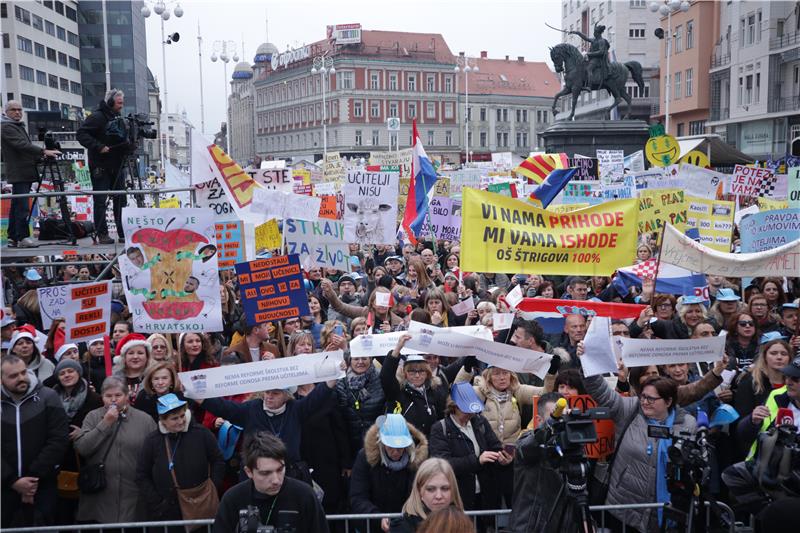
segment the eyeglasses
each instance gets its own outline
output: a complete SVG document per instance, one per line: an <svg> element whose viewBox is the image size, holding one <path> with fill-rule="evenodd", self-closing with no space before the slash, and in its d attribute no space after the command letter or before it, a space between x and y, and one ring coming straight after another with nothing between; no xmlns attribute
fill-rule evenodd
<svg viewBox="0 0 800 533"><path fill-rule="evenodd" d="M767 305L763 303L754 303L750 304L750 307L767 307Z"/></svg>
<svg viewBox="0 0 800 533"><path fill-rule="evenodd" d="M658 304L657 307L659 309L670 309L673 307L672 304L668 303L661 303L663 304Z"/></svg>
<svg viewBox="0 0 800 533"><path fill-rule="evenodd" d="M639 399L641 403L646 404L653 404L657 401L662 399L664 398L658 397L652 397L645 394L640 394Z"/></svg>
<svg viewBox="0 0 800 533"><path fill-rule="evenodd" d="M23 109L21 108L8 108L7 111L23 111Z"/></svg>
<svg viewBox="0 0 800 533"><path fill-rule="evenodd" d="M738 326L743 327L752 327L755 325L753 321L738 321Z"/></svg>
<svg viewBox="0 0 800 533"><path fill-rule="evenodd" d="M413 375L425 374L427 373L426 370L422 369L407 369L406 372Z"/></svg>

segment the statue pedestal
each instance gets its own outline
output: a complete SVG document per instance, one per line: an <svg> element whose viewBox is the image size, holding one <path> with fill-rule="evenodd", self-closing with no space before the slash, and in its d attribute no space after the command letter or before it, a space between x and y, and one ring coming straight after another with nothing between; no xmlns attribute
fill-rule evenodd
<svg viewBox="0 0 800 533"><path fill-rule="evenodd" d="M553 124L540 134L544 141L544 145L546 153L567 153L569 157L573 157L577 154L588 157L596 157L596 149L621 150L627 155L639 150L643 150L649 137L648 124L641 120L577 120L575 121L561 121Z"/></svg>

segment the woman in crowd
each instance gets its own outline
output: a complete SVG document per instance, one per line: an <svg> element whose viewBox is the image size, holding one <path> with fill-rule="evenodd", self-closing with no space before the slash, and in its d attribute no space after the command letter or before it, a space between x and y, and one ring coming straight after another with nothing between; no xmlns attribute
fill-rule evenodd
<svg viewBox="0 0 800 533"><path fill-rule="evenodd" d="M65 319L60 318L53 319L45 341L44 348L42 355L56 364L59 361L55 361L55 354L60 346L64 343L65 336L64 332L66 325Z"/></svg>
<svg viewBox="0 0 800 533"><path fill-rule="evenodd" d="M637 260L636 258L636 263L640 263L648 260L652 258L653 252L649 245L642 243L637 247L636 254Z"/></svg>
<svg viewBox="0 0 800 533"><path fill-rule="evenodd" d="M125 381L130 394L129 401L131 405L135 405L140 392L141 391L145 373L149 364L150 350L150 346L143 335L136 333L131 333L120 339L117 345L116 352L119 357L119 366L113 375Z"/></svg>
<svg viewBox="0 0 800 533"><path fill-rule="evenodd" d="M513 459L506 451L486 418L479 413L483 410L483 404L468 383L455 383L451 388L451 395L447 404L446 417L435 424L431 430L429 441L430 456L445 458L451 465L456 475L458 486L466 509L488 509L499 498L490 492L497 489L497 481L495 465L509 465Z"/></svg>
<svg viewBox="0 0 800 533"><path fill-rule="evenodd" d="M583 378L580 370L576 368L566 368L559 371L552 386L548 387L545 381L545 392L550 392L554 391L564 396L570 396L586 394L586 390L583 382ZM546 378L548 378L552 375L548 374Z"/></svg>
<svg viewBox="0 0 800 533"><path fill-rule="evenodd" d="M307 331L297 331L290 336L286 351L286 356L289 357L298 355L314 353L314 340L312 334Z"/></svg>
<svg viewBox="0 0 800 533"><path fill-rule="evenodd" d="M715 301L708 313L710 318L713 318L717 324L727 324L731 316L738 313L746 311L745 307L742 303L738 295L730 288L723 287L717 290Z"/></svg>
<svg viewBox="0 0 800 533"><path fill-rule="evenodd" d="M678 386L677 399L677 405L681 407L687 406L702 399L722 383L722 373L729 364L729 358L725 356L720 360L715 362L714 366L699 379L694 381L688 381ZM618 383L617 389L620 393L632 396L638 396L642 391L644 383L652 377L664 376L664 372L657 366L652 365L643 367L634 367L630 369L626 383Z"/></svg>
<svg viewBox="0 0 800 533"><path fill-rule="evenodd" d="M352 460L363 445L365 434L384 411L386 400L378 371L373 364L373 359L369 357L350 357L346 376L337 382L336 390L337 402L347 424Z"/></svg>
<svg viewBox="0 0 800 533"><path fill-rule="evenodd" d="M350 485L350 508L353 513L362 514L395 513L400 512L404 503L411 492L415 474L419 466L428 458L428 442L425 436L399 414L391 414L379 418L367 431L363 441L363 448L358 451L353 467ZM386 518L381 521L380 528L387 532L390 521Z"/></svg>
<svg viewBox="0 0 800 533"><path fill-rule="evenodd" d="M157 362L165 361L170 363L177 369L177 363L171 343L163 334L154 333L149 336L147 340L151 347L151 357L152 361Z"/></svg>
<svg viewBox="0 0 800 533"><path fill-rule="evenodd" d="M780 313L781 307L784 303L787 303L787 298L783 288L783 284L780 278L768 277L763 279L760 286L760 291L767 299L770 311L773 313Z"/></svg>
<svg viewBox="0 0 800 533"><path fill-rule="evenodd" d="M372 333L389 332L403 323L402 318L391 312L389 305L377 305L376 300L378 294L383 294L391 296L390 290L382 286L376 287L369 296L368 305L365 307L355 305L347 304L341 301L333 288L331 280L323 279L321 283L323 294L328 300L333 308L342 315L349 318L365 317Z"/></svg>
<svg viewBox="0 0 800 533"><path fill-rule="evenodd" d="M611 278L604 276L592 276L589 281L589 297L599 297L604 290L608 287L611 282Z"/></svg>
<svg viewBox="0 0 800 533"><path fill-rule="evenodd" d="M349 326L350 337L353 338L368 333L368 328L366 318L362 317L357 317L350 321L350 328Z"/></svg>
<svg viewBox="0 0 800 533"><path fill-rule="evenodd" d="M608 407L616 428L615 440L617 444L616 457L622 460L612 462L608 476L608 492L604 503L608 505L622 505L634 503L669 502L670 496L667 486L667 453L671 441L664 439L653 439L648 436L648 425L668 426L674 435L685 432L692 436L696 429L696 421L692 416L678 406L678 387L674 380L660 376L647 378L638 397L623 397L612 390L601 374L584 379L587 389L599 406ZM610 510L607 518L624 524L641 532L657 531L663 522L662 512L651 509ZM578 348L578 356L583 357L584 349L582 341ZM620 524L611 524L613 529Z"/></svg>
<svg viewBox="0 0 800 533"><path fill-rule="evenodd" d="M147 413L153 418L155 422L159 422L158 403L158 399L166 395L174 393L182 400L183 396L176 372L172 363L166 361L158 362L154 361L147 369L143 378L142 391L137 399L136 405L137 409Z"/></svg>
<svg viewBox="0 0 800 533"><path fill-rule="evenodd" d="M732 315L726 324L726 329L728 332L726 343L726 352L731 361L732 368L739 370L744 370L753 363L758 354L759 344L759 333L756 321L752 316L744 312Z"/></svg>
<svg viewBox="0 0 800 533"><path fill-rule="evenodd" d="M17 329L13 334L9 343L8 353L16 355L25 362L28 369L34 373L39 381L43 382L54 374L55 365L52 362L41 355L36 343L36 331L28 324Z"/></svg>
<svg viewBox="0 0 800 533"><path fill-rule="evenodd" d="M453 506L452 506L433 512L420 524L417 530L418 533L473 533L475 528L471 518L467 514Z"/></svg>
<svg viewBox="0 0 800 533"><path fill-rule="evenodd" d="M435 288L435 284L430 278L423 262L420 257L413 257L409 259L405 278L406 284L411 291L411 295L419 301L423 299L428 290Z"/></svg>
<svg viewBox="0 0 800 533"><path fill-rule="evenodd" d="M158 420L158 429L146 435L138 456L136 479L141 491L141 496L146 504L146 521L170 521L186 519L182 515L176 488L187 489L197 487L210 481L214 486L212 490L217 491L221 488L225 467L223 458L216 440L209 430L195 422L185 400L171 393L159 397L157 402ZM185 532L184 526L174 526L167 529L171 533Z"/></svg>
<svg viewBox="0 0 800 533"><path fill-rule="evenodd" d="M72 343L61 344L61 345L55 353L54 358L56 367L60 361L67 359L72 360L80 364L79 350L77 344ZM43 381L43 385L52 388L58 381L57 373L54 371L53 375ZM84 366L84 374L88 371Z"/></svg>
<svg viewBox="0 0 800 533"><path fill-rule="evenodd" d="M642 336L644 328L649 326L654 336L660 339L687 339L691 337L691 332L696 325L708 319L703 297L699 296L683 296L682 301L677 314L670 320L657 319L653 322L649 319L655 318L653 310L649 307L644 309L637 320L630 325L630 336L635 339Z"/></svg>
<svg viewBox="0 0 800 533"><path fill-rule="evenodd" d="M104 350L104 337L99 337L89 341L87 345L87 350L84 354L83 359L83 364L86 369L86 378L96 391L100 390L102 384L106 377Z"/></svg>
<svg viewBox="0 0 800 533"><path fill-rule="evenodd" d="M410 495L403 505L401 518L394 518L390 520L389 533L414 533L422 522L432 513L453 506L463 512L464 508L455 475L453 469L446 460L439 458L431 458L424 461L419 467L415 476Z"/></svg>
<svg viewBox="0 0 800 533"><path fill-rule="evenodd" d="M655 318L661 320L670 321L674 318L677 300L672 294L656 294L652 299L651 307Z"/></svg>
<svg viewBox="0 0 800 533"><path fill-rule="evenodd" d="M211 368L219 366L217 362L213 357L208 339L205 335L198 333L183 333L179 338L179 344L178 349L180 360L180 366L179 371L184 371L197 370L205 368Z"/></svg>
<svg viewBox="0 0 800 533"><path fill-rule="evenodd" d="M759 293L750 297L746 310L756 321L758 329L762 334L765 333L778 330L780 326L777 316L770 311L767 299L764 295Z"/></svg>
<svg viewBox="0 0 800 533"><path fill-rule="evenodd" d="M63 358L56 367L54 375L58 381L52 387L61 399L62 405L69 421L70 436L70 444L63 457L61 467L61 472L79 472L80 466L77 455L72 443L80 433L83 422L87 414L93 410L103 406L103 402L99 395L91 388L88 382L84 377L84 368L80 363L70 358ZM70 498L59 495L58 510L59 524L74 524L76 509L75 498Z"/></svg>
<svg viewBox="0 0 800 533"><path fill-rule="evenodd" d="M554 287L552 282L548 281L543 281L540 285L538 289L538 293L537 298L545 298L550 299L555 298L555 292Z"/></svg>
<svg viewBox="0 0 800 533"><path fill-rule="evenodd" d="M392 353L386 357L380 372L380 380L386 400L387 411L403 415L407 421L423 432L425 435L429 435L432 425L443 417L446 403L447 390L438 380L433 378L431 370L424 358L418 355L408 355L403 367L400 382L397 376L401 350L407 341L411 338L411 334L403 334L399 339Z"/></svg>
<svg viewBox="0 0 800 533"><path fill-rule="evenodd" d="M317 347L321 347L321 339L320 337L323 325L327 320L327 310L318 297L312 294L308 298L308 304L312 319L310 326L310 330L314 338L314 345Z"/></svg>
<svg viewBox="0 0 800 533"><path fill-rule="evenodd" d="M78 521L89 523L116 523L142 521L145 517L144 501L140 499L140 488L136 481L136 472L138 455L146 437L157 428L151 417L129 405L129 391L125 381L112 375L103 382L101 393L104 406L88 413L74 442L75 448L82 458L82 468L103 463L107 487L97 492L81 492L77 517Z"/></svg>
<svg viewBox="0 0 800 533"><path fill-rule="evenodd" d="M422 307L431 315L431 324L435 326L444 327L460 326L464 324L465 316L458 317L452 312L442 289L437 288L428 291L424 298Z"/></svg>

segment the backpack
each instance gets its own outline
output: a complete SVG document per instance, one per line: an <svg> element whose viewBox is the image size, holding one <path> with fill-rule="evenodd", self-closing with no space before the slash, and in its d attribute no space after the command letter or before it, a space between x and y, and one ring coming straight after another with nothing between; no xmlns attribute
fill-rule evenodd
<svg viewBox="0 0 800 533"><path fill-rule="evenodd" d="M68 238L69 232L63 220L59 218L41 218L39 222L39 235L38 239L42 241L57 240ZM85 237L94 231L93 223L88 221L73 221L70 222L74 236L78 239Z"/></svg>

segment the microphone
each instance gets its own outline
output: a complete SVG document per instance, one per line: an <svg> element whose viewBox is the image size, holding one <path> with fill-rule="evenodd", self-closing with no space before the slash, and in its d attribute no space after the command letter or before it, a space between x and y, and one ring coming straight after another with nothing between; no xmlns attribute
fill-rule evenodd
<svg viewBox="0 0 800 533"><path fill-rule="evenodd" d="M697 424L696 442L703 447L707 446L707 436L709 428L709 422L708 415L702 410L698 410L696 418Z"/></svg>
<svg viewBox="0 0 800 533"><path fill-rule="evenodd" d="M560 398L556 403L556 405L551 415L552 418L557 419L561 418L564 411L567 406L567 402L565 398Z"/></svg>
<svg viewBox="0 0 800 533"><path fill-rule="evenodd" d="M795 427L795 423L793 413L790 408L779 408L777 414L775 421L775 427L790 426Z"/></svg>

